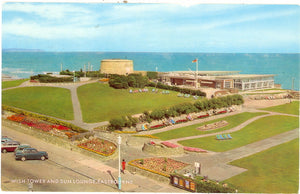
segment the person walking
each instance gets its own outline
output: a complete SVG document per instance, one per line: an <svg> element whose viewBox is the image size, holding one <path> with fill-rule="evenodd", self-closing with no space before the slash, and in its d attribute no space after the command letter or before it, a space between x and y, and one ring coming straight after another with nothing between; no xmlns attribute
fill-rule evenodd
<svg viewBox="0 0 300 194"><path fill-rule="evenodd" d="M125 171L126 163L124 159L122 161L122 171L124 175L125 173Z"/></svg>

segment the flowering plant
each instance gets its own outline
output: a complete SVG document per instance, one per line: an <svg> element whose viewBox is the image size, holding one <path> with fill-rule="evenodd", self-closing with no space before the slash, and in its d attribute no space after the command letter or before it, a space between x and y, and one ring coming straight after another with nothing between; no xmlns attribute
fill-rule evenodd
<svg viewBox="0 0 300 194"><path fill-rule="evenodd" d="M156 125L149 127L152 129L156 129L160 128L165 127L165 124L160 124Z"/></svg>
<svg viewBox="0 0 300 194"><path fill-rule="evenodd" d="M160 143L168 147L173 148L179 147L180 146L169 142L162 142Z"/></svg>
<svg viewBox="0 0 300 194"><path fill-rule="evenodd" d="M205 152L205 153L208 151L198 148L188 147L184 147L184 150L192 152Z"/></svg>
<svg viewBox="0 0 300 194"><path fill-rule="evenodd" d="M158 174L163 176L170 177L170 174L174 172L176 171L174 170L179 170L189 165L185 163L168 158L144 158L143 160L143 164L140 163L141 159L138 159L130 161L129 164L130 165L137 167L144 170Z"/></svg>
<svg viewBox="0 0 300 194"><path fill-rule="evenodd" d="M112 155L115 151L117 147L115 144L109 141L100 139L96 138L98 139L95 139L89 140L83 143L76 145L79 147L87 150L90 151L94 152L101 155L107 156Z"/></svg>
<svg viewBox="0 0 300 194"><path fill-rule="evenodd" d="M201 118L208 117L209 116L208 112L207 114L198 116L197 118Z"/></svg>
<svg viewBox="0 0 300 194"><path fill-rule="evenodd" d="M220 111L216 113L218 114L222 114L227 112L227 110L223 110L225 111Z"/></svg>
<svg viewBox="0 0 300 194"><path fill-rule="evenodd" d="M185 122L189 122L188 121L187 119L180 119L182 120L178 120L177 119L176 124Z"/></svg>

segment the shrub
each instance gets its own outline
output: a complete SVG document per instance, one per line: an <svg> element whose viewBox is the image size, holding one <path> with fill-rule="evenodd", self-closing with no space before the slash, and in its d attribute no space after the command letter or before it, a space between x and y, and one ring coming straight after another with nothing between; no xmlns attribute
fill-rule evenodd
<svg viewBox="0 0 300 194"><path fill-rule="evenodd" d="M123 128L121 127L125 127L126 119L125 121L124 117L116 117L118 118L114 118L109 121L110 125L110 128L113 130L119 130Z"/></svg>
<svg viewBox="0 0 300 194"><path fill-rule="evenodd" d="M147 72L147 76L150 80L154 79L157 79L158 77L158 72L153 72L149 71Z"/></svg>

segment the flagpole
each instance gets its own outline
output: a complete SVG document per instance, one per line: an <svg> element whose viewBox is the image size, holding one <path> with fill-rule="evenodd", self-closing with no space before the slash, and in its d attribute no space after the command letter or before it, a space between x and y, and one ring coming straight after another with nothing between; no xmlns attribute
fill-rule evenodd
<svg viewBox="0 0 300 194"><path fill-rule="evenodd" d="M196 88L198 88L198 58L196 58Z"/></svg>

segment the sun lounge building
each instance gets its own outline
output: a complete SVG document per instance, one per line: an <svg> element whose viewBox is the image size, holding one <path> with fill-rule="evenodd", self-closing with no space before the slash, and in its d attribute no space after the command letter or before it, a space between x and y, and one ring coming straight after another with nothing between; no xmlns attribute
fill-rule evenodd
<svg viewBox="0 0 300 194"><path fill-rule="evenodd" d="M255 74L237 74L239 75L221 76L220 77L220 78L225 79L233 79L234 81L234 88L236 88L240 90L252 90L261 89L274 88L274 76L276 75L270 74L265 74L261 75Z"/></svg>
<svg viewBox="0 0 300 194"><path fill-rule="evenodd" d="M233 88L241 90L250 90L270 88L274 87L274 75L267 75L245 74L239 74L239 71L199 71L197 76L195 72L189 71L179 71L175 72L160 73L160 81L166 84L171 85L182 86L199 87L197 88L204 87L220 89L233 89Z"/></svg>

